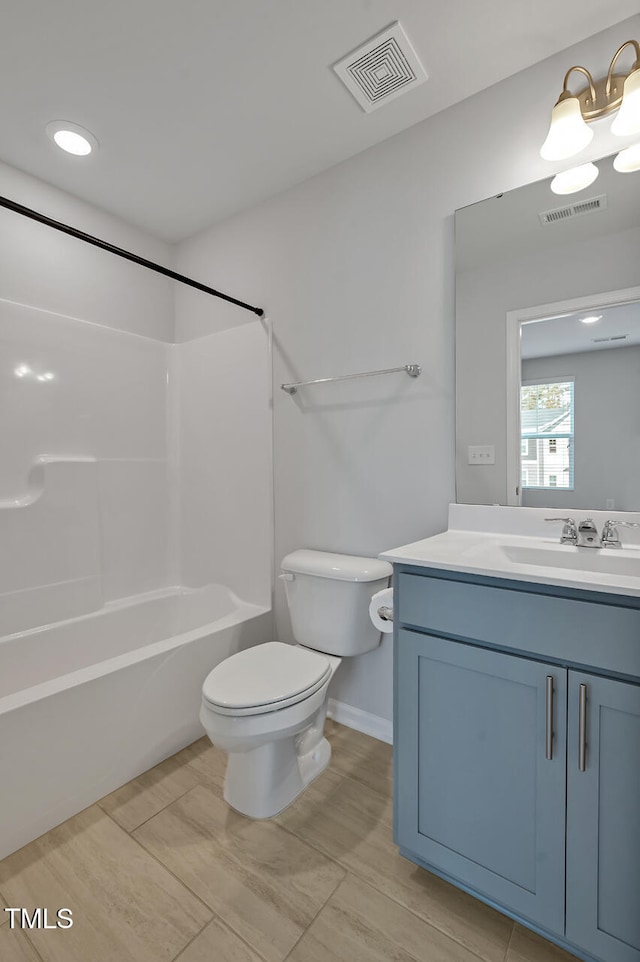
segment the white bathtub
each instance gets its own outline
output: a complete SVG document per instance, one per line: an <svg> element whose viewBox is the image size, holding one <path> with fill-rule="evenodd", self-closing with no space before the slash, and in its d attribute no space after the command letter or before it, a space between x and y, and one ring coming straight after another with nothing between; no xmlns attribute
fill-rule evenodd
<svg viewBox="0 0 640 962"><path fill-rule="evenodd" d="M223 586L214 585L199 589L172 588L110 604L96 613L0 638L0 859L203 735L198 718L202 681L213 667L233 652L270 639L271 609L241 601Z"/></svg>

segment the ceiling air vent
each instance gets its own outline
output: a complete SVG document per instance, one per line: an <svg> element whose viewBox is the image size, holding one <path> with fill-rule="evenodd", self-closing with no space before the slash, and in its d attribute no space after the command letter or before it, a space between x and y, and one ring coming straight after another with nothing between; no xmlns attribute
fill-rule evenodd
<svg viewBox="0 0 640 962"><path fill-rule="evenodd" d="M370 112L427 80L428 76L407 36L399 22L396 22L333 65L333 69L364 110Z"/></svg>
<svg viewBox="0 0 640 962"><path fill-rule="evenodd" d="M592 340L593 343L602 343L609 342L626 340L628 335L614 335L614 336L594 338Z"/></svg>
<svg viewBox="0 0 640 962"><path fill-rule="evenodd" d="M603 194L589 199L584 200L562 207L538 213L539 220L543 226L572 218L578 216L593 213L607 209L607 195Z"/></svg>

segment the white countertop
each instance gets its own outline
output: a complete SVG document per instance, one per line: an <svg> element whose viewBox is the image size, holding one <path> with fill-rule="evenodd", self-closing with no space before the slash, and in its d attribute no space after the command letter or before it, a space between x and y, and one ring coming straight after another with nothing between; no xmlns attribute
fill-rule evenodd
<svg viewBox="0 0 640 962"><path fill-rule="evenodd" d="M560 544L560 524L556 534L543 518L563 512L546 509L459 505L450 505L449 529L443 533L381 553L379 557L390 562L462 572L471 574L630 596L640 596L640 542L635 530L622 548L582 548ZM568 513L578 521L587 516L593 518L600 532L605 520L612 517L628 520L640 520L636 514L617 512L589 512L575 510ZM629 529L621 529L623 539Z"/></svg>

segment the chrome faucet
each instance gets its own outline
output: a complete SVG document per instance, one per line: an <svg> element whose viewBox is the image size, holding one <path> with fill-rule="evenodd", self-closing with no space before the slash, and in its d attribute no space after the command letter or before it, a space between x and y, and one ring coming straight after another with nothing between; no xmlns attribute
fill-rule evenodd
<svg viewBox="0 0 640 962"><path fill-rule="evenodd" d="M560 539L561 543L566 544L577 545L578 541L578 530L574 518L554 517L543 519L547 522L555 522L560 521L564 523Z"/></svg>
<svg viewBox="0 0 640 962"><path fill-rule="evenodd" d="M617 527L640 527L640 523L615 520L607 520L604 525L602 535L602 547L607 548L617 548L621 547L621 543L619 535L617 531Z"/></svg>
<svg viewBox="0 0 640 962"><path fill-rule="evenodd" d="M548 522L559 521L565 522L561 533L560 542L564 544L569 544L580 547L600 547L601 543L596 526L591 518L586 518L577 525L573 518L555 517L543 519Z"/></svg>
<svg viewBox="0 0 640 962"><path fill-rule="evenodd" d="M597 548L601 547L601 543L596 526L591 518L586 518L578 524L578 538L577 545L583 547L592 547Z"/></svg>

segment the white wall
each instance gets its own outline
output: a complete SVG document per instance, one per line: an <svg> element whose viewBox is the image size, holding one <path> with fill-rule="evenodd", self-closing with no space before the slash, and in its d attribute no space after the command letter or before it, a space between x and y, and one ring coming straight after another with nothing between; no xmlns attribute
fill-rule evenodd
<svg viewBox="0 0 640 962"><path fill-rule="evenodd" d="M177 523L181 584L195 586L212 583L224 583L243 600L268 607L271 603L272 553L271 372L268 324L256 319L251 323L170 347L171 362L179 495Z"/></svg>
<svg viewBox="0 0 640 962"><path fill-rule="evenodd" d="M574 394L575 418L574 475L575 489L571 491L540 491L523 489L523 505L538 507L549 506L607 510L607 501L613 501L615 511L635 511L640 503L640 433L638 427L638 412L640 408L640 348L632 346L531 359L522 362L522 378L534 380L563 375L571 375L575 377Z"/></svg>
<svg viewBox="0 0 640 962"><path fill-rule="evenodd" d="M168 344L0 299L0 435L3 455L0 464L0 635L93 611L108 601L162 587L168 583L168 502L166 380Z"/></svg>
<svg viewBox="0 0 640 962"><path fill-rule="evenodd" d="M3 454L0 476L2 547L0 551L0 634L93 610L109 600L165 586L170 580L168 456L166 375L168 342L173 340L173 283L136 265L3 208L0 212L0 344L2 348L0 426ZM165 264L171 263L171 248L114 217L5 164L0 164L0 194L109 242ZM11 507L11 501L34 497L34 503ZM46 370L55 376L46 382L37 379ZM40 457L54 458L54 463L39 467ZM22 364L30 369L22 378L15 375Z"/></svg>
<svg viewBox="0 0 640 962"><path fill-rule="evenodd" d="M162 276L4 208L0 208L0 298L166 341L173 341L173 282ZM13 167L0 163L0 195L113 244L166 266L171 266L172 247L110 215Z"/></svg>
<svg viewBox="0 0 640 962"><path fill-rule="evenodd" d="M174 282L0 207L0 434L3 452L0 475L0 635L99 608L104 602L173 584L227 583L241 598L266 606L271 602L272 527L270 365L268 325L232 308L232 324L209 323L225 313L225 305L206 295L185 290L178 302L184 318L193 310L204 322L200 341L174 345ZM0 164L0 194L161 264L172 265L172 248L107 214L17 170ZM43 455L56 463L40 466ZM38 380L46 371L54 375L50 380Z"/></svg>
<svg viewBox="0 0 640 962"><path fill-rule="evenodd" d="M619 43L640 32L639 16L452 108L185 243L177 248L176 267L267 308L274 325L276 562L289 550L303 546L368 555L445 529L447 502L454 499L454 273L453 210L555 172L538 155L567 67L579 61L602 73ZM391 641L386 639L380 649L339 670L331 693L335 698L389 720L392 712ZM280 382L377 369L411 362L422 363L424 374L418 381L399 376L308 388L292 399L279 390ZM192 315L184 321L178 309L176 337L183 340L207 329L209 319ZM282 640L292 638L283 592L277 585L277 631ZM611 152L600 134L588 158ZM233 322L228 314L219 322L229 327Z"/></svg>

